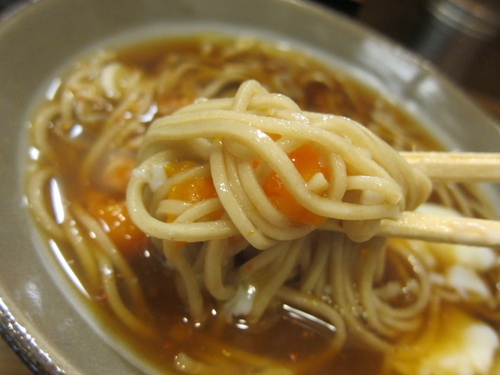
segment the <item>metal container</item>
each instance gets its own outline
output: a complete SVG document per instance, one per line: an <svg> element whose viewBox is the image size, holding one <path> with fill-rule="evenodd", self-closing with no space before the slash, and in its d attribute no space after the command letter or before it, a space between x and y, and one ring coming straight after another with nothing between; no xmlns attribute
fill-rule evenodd
<svg viewBox="0 0 500 375"><path fill-rule="evenodd" d="M500 10L497 2L482 0L431 0L428 5L429 14L412 48L424 57L430 60L451 78L460 81L467 69L485 46L489 42L496 36L500 28Z"/></svg>

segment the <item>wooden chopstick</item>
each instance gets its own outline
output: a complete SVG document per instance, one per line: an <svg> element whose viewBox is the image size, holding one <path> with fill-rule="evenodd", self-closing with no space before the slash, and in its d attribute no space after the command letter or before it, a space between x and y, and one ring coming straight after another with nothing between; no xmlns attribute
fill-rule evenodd
<svg viewBox="0 0 500 375"><path fill-rule="evenodd" d="M401 218L397 220L382 220L379 233L382 236L399 237L422 240L433 242L451 243L467 245L491 247L500 247L500 222L493 220L479 219L464 217L452 217L412 212L404 212Z"/></svg>
<svg viewBox="0 0 500 375"><path fill-rule="evenodd" d="M491 247L500 249L500 221L463 217L443 216L413 212L404 212L398 220L382 219L376 235L384 237L396 237L434 242L461 244L466 245ZM408 163L419 169L435 182L479 182L500 183L500 153L431 152L400 152L401 156L406 159ZM321 225L320 229L342 232L344 231L339 220L331 219Z"/></svg>
<svg viewBox="0 0 500 375"><path fill-rule="evenodd" d="M384 237L395 237L443 243L448 243L487 247L500 248L500 222L494 220L476 219L464 217L453 217L419 213L413 212L404 212L400 218L396 220L383 219L376 235ZM342 227L338 220L329 220L319 227L324 230L343 231Z"/></svg>
<svg viewBox="0 0 500 375"><path fill-rule="evenodd" d="M458 152L401 152L400 154L412 165L422 171L432 180L438 182L452 181L455 182L483 182L500 183L500 153L480 153Z"/></svg>

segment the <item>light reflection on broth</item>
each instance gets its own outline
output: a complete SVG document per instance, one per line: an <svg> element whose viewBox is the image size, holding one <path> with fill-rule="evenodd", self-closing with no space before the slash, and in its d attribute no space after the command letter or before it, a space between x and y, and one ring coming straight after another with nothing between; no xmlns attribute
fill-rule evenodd
<svg viewBox="0 0 500 375"><path fill-rule="evenodd" d="M119 50L99 53L77 62L64 76L53 98L42 103L34 115L30 132L32 146L40 153L29 161L26 192L33 216L50 241L56 244L90 297L91 308L115 333L116 339L127 342L140 357L160 368L190 373L202 368L202 373L233 374L344 374L413 374L429 368L439 373L455 372L457 367L439 370L439 359L456 355L461 357L460 366L474 373L489 373L496 365L492 355L497 346L498 267L492 249L478 249L474 260L466 259L455 247L392 239L385 245L373 240L359 246L343 238L313 235L298 257L297 269L301 270L323 261L331 266L312 288L303 292L323 306L325 313L317 314L282 300L294 300L303 280L300 274L290 278L256 321L237 316L229 324L222 305L214 301L202 286L203 304L201 316L194 318L186 301L185 284L161 250L161 243L146 236L131 221L125 206L125 192L141 141L151 122L171 113L201 97L232 97L242 82L251 79L258 81L269 91L285 94L305 110L346 116L363 124L398 150L440 150L441 146L405 114L361 85L302 54L250 39L233 40L215 36L205 36L156 41ZM471 216L490 217L489 207L473 188L449 184L435 186L430 200ZM468 351L465 329L475 330L484 343L481 365ZM329 313L341 317L348 334L340 348L335 343L341 329L326 318ZM444 313L454 323L454 345L442 337ZM251 249L233 257L237 265L257 255ZM332 241L343 244L334 246L322 255L320 250ZM473 280L456 289L456 277ZM430 347L437 357L424 351L422 347ZM437 336L442 351L434 350Z"/></svg>

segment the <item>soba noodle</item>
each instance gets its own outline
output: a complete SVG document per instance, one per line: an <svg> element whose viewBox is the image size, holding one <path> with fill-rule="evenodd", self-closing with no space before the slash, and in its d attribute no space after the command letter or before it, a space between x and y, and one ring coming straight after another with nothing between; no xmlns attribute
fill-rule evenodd
<svg viewBox="0 0 500 375"><path fill-rule="evenodd" d="M399 154L356 122L345 118L301 111L295 103L283 95L269 93L254 80L243 83L234 98L201 100L153 123L144 138L138 159L140 164L132 173L127 192L127 204L132 219L139 228L153 238L161 239L167 260L176 265L185 281L189 304L195 320L203 317L200 287L204 286L215 300L230 301L236 294L238 284L254 285L264 267L272 270L265 285L256 289L254 305L248 313L253 320L258 319L280 287L296 275L299 253L306 245L301 239L318 228L311 222L325 218L340 220L347 236L360 242L367 241L376 234L378 224L382 218L396 219L403 210L413 210L427 198L430 191L430 181L417 170L407 164ZM275 206L266 192L266 184L272 176L277 176L279 185L291 194L290 205L294 201L317 217L312 220L289 218ZM197 180L211 178L216 193L214 197L187 202L171 198L169 193L173 188L192 189ZM310 148L319 153L317 165L307 166L314 169L323 162L322 171L317 170L306 182L294 164L315 162L300 159L299 150ZM249 246L265 251L240 266L243 278L235 268L234 257ZM180 163L190 163L181 171L168 178L160 171ZM200 243L187 251L192 255L183 255L178 244L183 241ZM193 265L199 262L204 264L201 275L195 273ZM233 240L241 235L246 241ZM202 196L203 190L192 192ZM239 245L231 246L230 239ZM197 279L204 280L198 287ZM214 216L221 216L215 220L209 220ZM270 257L267 252L277 253Z"/></svg>
<svg viewBox="0 0 500 375"><path fill-rule="evenodd" d="M363 100L358 87L339 78L310 58L251 40L225 40L209 36L168 42L159 53L156 44L135 61L131 54L100 53L80 62L63 78L55 94L34 115L26 193L29 207L51 245L62 250L81 282L81 292L118 326L117 331L129 330L131 346L154 352L154 358L143 352L151 361L183 373L224 374L282 374L377 373L383 374L454 373L489 374L498 370L498 322L500 269L495 250L379 237L375 236L381 219L397 219L404 210L424 209L452 215L490 217L489 208L471 186L430 183L426 177L408 165L395 150L437 148L417 127L399 125L405 121L384 99ZM343 228L342 234L321 230L324 220L335 221ZM475 332L475 345L469 345L466 332Z"/></svg>

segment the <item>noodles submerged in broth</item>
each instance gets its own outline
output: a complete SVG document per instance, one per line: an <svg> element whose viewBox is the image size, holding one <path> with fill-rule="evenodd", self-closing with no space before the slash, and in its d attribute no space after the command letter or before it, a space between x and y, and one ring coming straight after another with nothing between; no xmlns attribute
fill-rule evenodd
<svg viewBox="0 0 500 375"><path fill-rule="evenodd" d="M151 42L116 51L101 52L79 61L63 76L54 94L37 108L30 130L31 143L26 190L30 211L51 245L61 251L78 280L78 291L103 322L147 362L161 370L192 374L490 374L500 371L498 327L500 295L498 288L500 271L495 250L374 236L380 218L397 218L402 211L415 209L442 214L490 218L489 206L471 185L433 184L414 170L372 132L396 150L440 150L441 146L386 100L305 55L254 40L205 36ZM318 230L329 212L335 212L346 233Z"/></svg>

